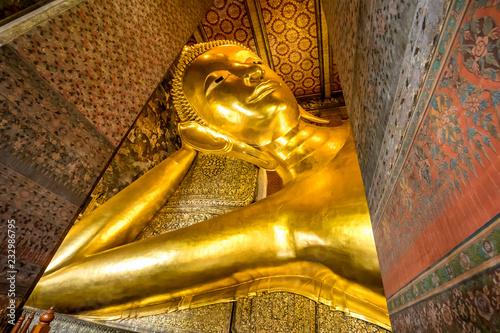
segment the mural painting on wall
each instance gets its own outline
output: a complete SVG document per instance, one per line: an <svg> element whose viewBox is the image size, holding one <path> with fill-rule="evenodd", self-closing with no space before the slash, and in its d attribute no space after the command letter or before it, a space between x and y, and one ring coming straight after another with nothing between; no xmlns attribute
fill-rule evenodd
<svg viewBox="0 0 500 333"><path fill-rule="evenodd" d="M182 146L177 130L176 113L170 95L170 80L167 78L156 88L134 124L91 195L92 200L84 211L83 216L88 213L109 199L174 152Z"/></svg>
<svg viewBox="0 0 500 333"><path fill-rule="evenodd" d="M389 254L381 266L394 330L404 332L478 332L489 331L500 325L500 290L498 261L500 242L498 220L500 193L500 120L498 107L500 103L500 5L495 1L467 1L454 1L434 60L430 67L440 71L436 84L432 89L420 125L393 192L390 197L375 236L385 241L377 243L379 253ZM469 237L472 245L452 255L446 254ZM474 233L490 225L488 233ZM430 266L437 262L440 267Z"/></svg>
<svg viewBox="0 0 500 333"><path fill-rule="evenodd" d="M425 232L430 227L452 227L454 219L469 219L467 234L461 238L449 239L449 250L495 216L498 212L500 173L500 124L498 106L500 102L500 60L499 56L500 36L500 11L483 0L471 4L456 38L444 68L406 162L394 192L388 203L382 222L393 221L382 226L386 242L380 245L388 254L390 248L397 247L404 254L421 238L425 238ZM448 251L423 266L417 268L419 273ZM389 274L391 268L386 264L382 269L385 274ZM400 258L393 258L391 264L396 264Z"/></svg>

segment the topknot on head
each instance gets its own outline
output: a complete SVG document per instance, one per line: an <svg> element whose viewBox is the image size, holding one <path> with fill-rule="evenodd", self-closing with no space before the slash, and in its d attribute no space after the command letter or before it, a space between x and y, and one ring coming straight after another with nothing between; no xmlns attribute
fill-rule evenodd
<svg viewBox="0 0 500 333"><path fill-rule="evenodd" d="M194 121L203 125L207 124L199 115L193 107L192 107L184 93L182 86L182 80L186 69L193 60L205 52L215 47L226 45L232 45L241 47L245 49L249 49L241 43L225 40L217 40L184 47L174 73L172 89L172 94L174 106L181 121Z"/></svg>

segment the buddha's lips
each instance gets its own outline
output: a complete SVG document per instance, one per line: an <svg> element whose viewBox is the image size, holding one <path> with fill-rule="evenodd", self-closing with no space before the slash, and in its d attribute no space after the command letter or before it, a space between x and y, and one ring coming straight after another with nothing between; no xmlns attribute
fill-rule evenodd
<svg viewBox="0 0 500 333"><path fill-rule="evenodd" d="M278 81L268 80L258 85L253 92L246 100L247 103L254 103L259 101L263 98L277 89L281 87L281 85Z"/></svg>

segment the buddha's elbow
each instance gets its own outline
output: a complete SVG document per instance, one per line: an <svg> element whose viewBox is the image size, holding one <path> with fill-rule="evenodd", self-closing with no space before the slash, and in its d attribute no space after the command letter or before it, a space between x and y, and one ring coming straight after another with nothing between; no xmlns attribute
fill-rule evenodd
<svg viewBox="0 0 500 333"><path fill-rule="evenodd" d="M288 261L296 259L297 254L297 250L296 243L293 230L291 230L287 223L281 223L273 225L274 243L275 255L278 260Z"/></svg>

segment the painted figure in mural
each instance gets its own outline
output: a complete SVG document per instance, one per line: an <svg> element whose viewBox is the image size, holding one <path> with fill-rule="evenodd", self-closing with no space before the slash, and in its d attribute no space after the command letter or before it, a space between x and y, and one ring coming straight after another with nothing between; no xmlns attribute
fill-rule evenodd
<svg viewBox="0 0 500 333"><path fill-rule="evenodd" d="M368 211L353 141L349 126L319 127L309 123L323 121L301 110L288 86L253 53L237 43L218 41L194 46L183 51L174 82L173 97L180 119L179 130L183 143L182 148L96 210L72 228L31 297L29 304L43 309L55 304L57 311L107 319L150 314L226 301L260 292L285 291L297 293L388 328L389 323ZM141 241L134 240L184 177L197 151L226 154L240 158L264 168L277 170L285 184L283 190L250 205L212 219Z"/></svg>

